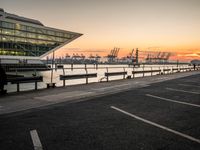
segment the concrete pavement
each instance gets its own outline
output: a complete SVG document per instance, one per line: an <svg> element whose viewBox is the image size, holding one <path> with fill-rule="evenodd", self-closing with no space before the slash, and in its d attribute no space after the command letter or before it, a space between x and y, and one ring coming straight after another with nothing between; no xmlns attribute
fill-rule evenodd
<svg viewBox="0 0 200 150"><path fill-rule="evenodd" d="M132 149L137 150L200 150L200 73L194 73L188 74L178 74L174 75L143 78L133 80L115 81L122 84L107 83L103 83L102 91L97 91L105 95L89 96L81 101L73 100L70 103L66 101L61 103L14 113L0 115L0 149L5 150L37 150L35 149L45 150L128 150ZM122 87L124 91L119 91L119 85L127 84L132 82L137 85L132 88ZM110 91L111 84L116 91L112 94L105 93L105 91ZM73 91L72 89L85 89L81 86L76 86L65 90ZM88 85L85 87L92 87L95 92L98 85ZM49 95L54 95L56 91L60 93L58 89L54 89ZM34 97L42 96L41 90L38 94L34 93ZM48 101L53 101L56 96L52 97L50 96ZM27 96L31 93L23 93ZM48 97L47 93L42 95ZM67 99L64 95L58 97L63 97ZM79 93L73 93L77 95ZM168 80L173 78L173 80ZM162 80L166 81L160 82Z"/></svg>
<svg viewBox="0 0 200 150"><path fill-rule="evenodd" d="M98 83L91 83L87 85L76 85L72 86L60 87L53 89L46 89L35 91L30 91L11 94L8 95L3 97L0 97L0 114L4 114L14 112L26 110L39 107L46 106L63 102L75 102L83 100L86 100L87 98L96 97L109 94L116 93L127 90L136 88L140 88L148 86L153 83L161 82L174 79L188 76L198 74L200 74L200 71L195 71L191 72L186 72L164 75L158 75L150 77L139 78L122 80Z"/></svg>

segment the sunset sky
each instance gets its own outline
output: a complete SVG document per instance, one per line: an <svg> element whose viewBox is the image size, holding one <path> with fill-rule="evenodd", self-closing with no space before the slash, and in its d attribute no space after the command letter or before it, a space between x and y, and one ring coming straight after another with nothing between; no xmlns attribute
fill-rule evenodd
<svg viewBox="0 0 200 150"><path fill-rule="evenodd" d="M112 48L117 47L121 48L119 55L122 57L128 54L132 49L137 47L142 51L162 51L173 52L174 56L171 58L175 60L178 59L181 61L188 61L194 59L200 59L200 0L56 0L0 0L0 7L4 9L5 11L26 17L40 20L44 25L57 28L81 33L85 34L83 36L62 48L57 53L57 55L68 53L70 54L75 53L84 54L88 55L92 53L94 55L98 53L99 55L104 56L108 54Z"/></svg>

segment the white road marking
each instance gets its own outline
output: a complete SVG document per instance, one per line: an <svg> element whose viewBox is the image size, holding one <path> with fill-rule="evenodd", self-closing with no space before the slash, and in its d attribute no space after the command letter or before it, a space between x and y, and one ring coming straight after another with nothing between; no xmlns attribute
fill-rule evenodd
<svg viewBox="0 0 200 150"><path fill-rule="evenodd" d="M90 95L94 93L95 92L91 92L77 91L73 91L71 92L67 92L56 94L54 94L50 95L50 94L45 96L35 97L33 98L35 99L53 102L54 101L58 102L58 101L62 100L60 101L65 100L71 98L81 97Z"/></svg>
<svg viewBox="0 0 200 150"><path fill-rule="evenodd" d="M43 150L42 145L39 138L38 134L36 130L31 130L30 133L32 140L34 148L34 150Z"/></svg>
<svg viewBox="0 0 200 150"><path fill-rule="evenodd" d="M183 86L196 87L200 88L200 86L195 85L183 84L178 84L182 86Z"/></svg>
<svg viewBox="0 0 200 150"><path fill-rule="evenodd" d="M158 99L160 99L166 101L177 103L191 106L198 107L200 108L200 105L190 103L184 102L179 101L170 99L157 96L149 94L146 94L146 96L152 97Z"/></svg>
<svg viewBox="0 0 200 150"><path fill-rule="evenodd" d="M101 90L110 89L114 88L119 87L130 85L131 84L122 84L120 85L116 85L102 88L92 89L95 90Z"/></svg>
<svg viewBox="0 0 200 150"><path fill-rule="evenodd" d="M183 90L171 88L165 88L168 90L181 92L193 94L200 94L199 92L196 92Z"/></svg>
<svg viewBox="0 0 200 150"><path fill-rule="evenodd" d="M146 123L156 127L167 131L180 136L187 139L192 141L195 142L199 143L200 145L200 139L195 138L191 136L185 134L178 131L176 131L167 127L166 127L162 125L160 125L151 121L147 120L135 115L125 111L114 106L111 106L111 108L118 111L131 117Z"/></svg>

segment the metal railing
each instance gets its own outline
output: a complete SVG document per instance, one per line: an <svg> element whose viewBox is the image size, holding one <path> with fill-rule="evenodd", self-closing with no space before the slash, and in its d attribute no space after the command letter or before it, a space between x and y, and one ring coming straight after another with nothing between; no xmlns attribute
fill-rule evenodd
<svg viewBox="0 0 200 150"><path fill-rule="evenodd" d="M56 71L60 70L62 73L59 74L60 77L58 81L55 83L62 82L65 87L65 80L70 80L70 84L72 79L73 80L86 78L86 84L89 83L89 78L93 78L98 82L107 81L111 81L107 78L117 76L115 77L122 75L124 79L128 78L127 79L139 77L151 76L156 75L169 74L181 72L192 71L194 70L194 66L183 66L179 65L178 67L176 66L154 66L156 67L148 66L144 66L136 67L128 65L127 66L121 65L123 66L114 66L116 65L110 66L100 66L99 64L98 68L95 64L94 66L89 65L85 65L81 67L80 66L76 67L73 64L69 67L58 67L60 68L54 67L50 68L49 71ZM36 69L32 72L35 73L32 75L37 75L40 70L40 68L34 68ZM94 74L89 71L95 71L95 76L90 77L90 74ZM199 70L200 70L200 66L196 66L195 70ZM18 70L16 68L16 74L18 74ZM48 77L49 78L50 77L50 73ZM76 76L77 77L72 77L72 76ZM111 78L111 80L113 79L115 78ZM77 75L73 74L76 73ZM122 77L118 78L121 79L121 78ZM84 71L81 70L86 70ZM78 73L75 72L77 71Z"/></svg>

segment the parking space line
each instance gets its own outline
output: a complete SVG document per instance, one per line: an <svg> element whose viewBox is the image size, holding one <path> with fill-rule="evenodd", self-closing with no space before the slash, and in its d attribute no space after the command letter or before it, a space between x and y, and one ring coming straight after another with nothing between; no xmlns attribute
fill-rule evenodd
<svg viewBox="0 0 200 150"><path fill-rule="evenodd" d="M184 102L179 101L166 98L153 95L149 94L146 94L146 96L151 97L162 100L176 103L187 105L191 106L198 107L200 108L200 105L190 103Z"/></svg>
<svg viewBox="0 0 200 150"><path fill-rule="evenodd" d="M151 125L164 130L180 136L194 142L196 142L200 144L200 139L195 138L193 137L180 132L169 128L162 125L160 125L151 121L147 120L135 115L125 111L114 106L111 106L111 108L122 113L127 115L131 117L141 121L143 122Z"/></svg>
<svg viewBox="0 0 200 150"><path fill-rule="evenodd" d="M32 140L34 148L34 150L43 150L42 145L40 141L40 139L36 130L31 130L30 133Z"/></svg>
<svg viewBox="0 0 200 150"><path fill-rule="evenodd" d="M178 84L182 86L195 87L200 88L200 86L195 85L183 84Z"/></svg>
<svg viewBox="0 0 200 150"><path fill-rule="evenodd" d="M181 92L193 94L200 94L199 92L196 92L183 90L171 88L165 88L168 90Z"/></svg>
<svg viewBox="0 0 200 150"><path fill-rule="evenodd" d="M114 88L119 87L130 85L131 84L120 84L122 85L117 85L106 87L95 89L92 90L101 90L110 89Z"/></svg>

